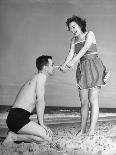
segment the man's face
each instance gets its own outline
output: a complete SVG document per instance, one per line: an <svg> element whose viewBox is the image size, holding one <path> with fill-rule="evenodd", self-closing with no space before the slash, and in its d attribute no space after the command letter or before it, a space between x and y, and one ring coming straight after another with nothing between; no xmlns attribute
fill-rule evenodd
<svg viewBox="0 0 116 155"><path fill-rule="evenodd" d="M52 75L54 70L54 63L52 59L48 59L48 63L49 62L47 66L47 73L50 75Z"/></svg>

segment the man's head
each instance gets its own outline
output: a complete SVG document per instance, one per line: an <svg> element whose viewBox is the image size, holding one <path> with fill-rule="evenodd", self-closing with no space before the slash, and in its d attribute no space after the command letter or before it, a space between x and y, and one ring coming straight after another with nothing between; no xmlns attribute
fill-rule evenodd
<svg viewBox="0 0 116 155"><path fill-rule="evenodd" d="M38 72L44 71L49 74L51 74L49 75L53 74L54 66L54 64L51 56L43 55L39 57L36 59L36 66L38 70Z"/></svg>

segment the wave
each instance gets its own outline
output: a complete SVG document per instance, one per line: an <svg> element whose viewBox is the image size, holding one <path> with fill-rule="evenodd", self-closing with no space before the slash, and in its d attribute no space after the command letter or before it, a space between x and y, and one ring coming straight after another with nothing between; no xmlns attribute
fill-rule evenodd
<svg viewBox="0 0 116 155"><path fill-rule="evenodd" d="M45 113L47 114L62 113L67 113L80 112L81 108L79 107L68 107L54 106L46 106L45 109ZM116 108L100 108L99 111L100 109L100 113L116 113ZM11 105L0 105L0 113L3 113L8 111L11 107ZM34 109L34 114L36 112Z"/></svg>
<svg viewBox="0 0 116 155"><path fill-rule="evenodd" d="M72 107L46 107L44 118L45 122L49 124L67 123L72 122L79 122L80 120L80 111L81 111L80 107L74 107L76 108ZM115 120L116 120L116 108L100 108L99 118L98 121ZM0 121L3 125L5 121L8 114L8 110L12 107L11 106L7 107L9 106L2 106L2 109L1 107L0 105ZM37 115L34 110L34 112L32 116L31 114L31 119L37 121Z"/></svg>

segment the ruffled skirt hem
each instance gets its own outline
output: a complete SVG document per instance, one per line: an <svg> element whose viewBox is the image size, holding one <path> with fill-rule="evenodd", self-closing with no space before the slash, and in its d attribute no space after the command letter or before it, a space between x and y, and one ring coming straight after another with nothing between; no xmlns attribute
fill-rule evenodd
<svg viewBox="0 0 116 155"><path fill-rule="evenodd" d="M108 79L109 74L106 70L106 68L103 64L101 60L98 56L97 54L89 54L91 55L86 55L81 58L80 61L80 62L77 67L76 74L77 85L79 88L80 89L91 89L95 87L100 87L105 85L106 83L107 77Z"/></svg>

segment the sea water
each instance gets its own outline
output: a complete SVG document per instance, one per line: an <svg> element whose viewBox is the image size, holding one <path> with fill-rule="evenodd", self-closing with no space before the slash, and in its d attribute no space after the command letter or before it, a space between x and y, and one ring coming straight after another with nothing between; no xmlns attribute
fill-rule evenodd
<svg viewBox="0 0 116 155"><path fill-rule="evenodd" d="M80 116L81 108L79 107L63 107L51 106L47 106L45 109L45 111L44 120L46 124L54 124L67 123L80 122ZM116 108L100 108L99 118L98 121L99 121L116 120ZM0 125L4 125L5 127L5 121L8 114L8 112L11 107L11 106L4 105L0 105ZM35 121L37 121L37 117L36 110L34 110L33 114L30 118ZM90 111L89 112L90 114Z"/></svg>

